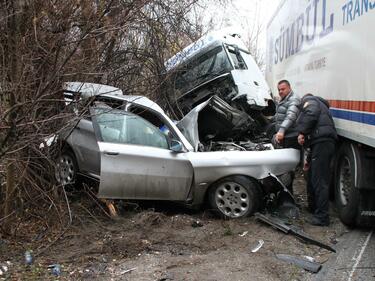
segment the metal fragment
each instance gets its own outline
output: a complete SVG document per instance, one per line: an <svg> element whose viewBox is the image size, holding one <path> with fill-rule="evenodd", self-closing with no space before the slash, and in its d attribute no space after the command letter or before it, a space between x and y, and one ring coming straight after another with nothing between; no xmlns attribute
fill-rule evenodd
<svg viewBox="0 0 375 281"><path fill-rule="evenodd" d="M286 234L292 234L295 236L308 243L315 245L333 252L336 252L336 250L330 246L324 243L313 238L299 228L295 226L291 225L290 226L286 225L283 221L274 217L267 216L259 213L255 213L255 217L263 222L268 224L277 229L285 233Z"/></svg>
<svg viewBox="0 0 375 281"><path fill-rule="evenodd" d="M256 253L264 244L264 240L260 239L262 240L259 240L257 245L251 250L252 253Z"/></svg>
<svg viewBox="0 0 375 281"><path fill-rule="evenodd" d="M310 261L306 259L301 258L294 256L286 254L276 254L276 257L281 260L297 266L304 269L309 271L315 273L319 272L322 266L321 264L316 262Z"/></svg>

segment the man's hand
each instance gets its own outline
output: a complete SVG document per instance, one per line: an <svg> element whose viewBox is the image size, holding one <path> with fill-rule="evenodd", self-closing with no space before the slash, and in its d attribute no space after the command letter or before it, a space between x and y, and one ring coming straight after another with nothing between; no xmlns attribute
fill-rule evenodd
<svg viewBox="0 0 375 281"><path fill-rule="evenodd" d="M275 139L278 144L279 144L283 141L284 137L284 133L278 132L277 134L276 132Z"/></svg>
<svg viewBox="0 0 375 281"><path fill-rule="evenodd" d="M299 134L298 137L298 143L302 146L305 142L305 136L303 134Z"/></svg>
<svg viewBox="0 0 375 281"><path fill-rule="evenodd" d="M306 172L310 169L310 163L309 162L305 160L304 162L303 171Z"/></svg>

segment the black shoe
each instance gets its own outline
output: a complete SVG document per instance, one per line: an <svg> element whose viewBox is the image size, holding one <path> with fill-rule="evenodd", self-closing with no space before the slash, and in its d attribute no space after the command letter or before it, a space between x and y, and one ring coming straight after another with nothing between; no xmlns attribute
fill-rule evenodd
<svg viewBox="0 0 375 281"><path fill-rule="evenodd" d="M329 219L324 220L317 218L313 216L312 218L307 220L308 223L315 226L329 226L330 222L329 223Z"/></svg>

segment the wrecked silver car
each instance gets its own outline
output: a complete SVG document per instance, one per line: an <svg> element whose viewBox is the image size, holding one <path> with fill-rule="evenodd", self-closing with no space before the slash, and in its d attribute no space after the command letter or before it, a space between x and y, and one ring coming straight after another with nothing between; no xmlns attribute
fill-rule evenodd
<svg viewBox="0 0 375 281"><path fill-rule="evenodd" d="M84 96L83 88L91 87L91 97L95 96L89 107L90 114L85 118L80 119L64 138L64 148L57 162L56 177L59 183L63 185L73 184L79 174L93 177L100 180L98 197L117 199L156 200L167 200L183 202L193 206L201 205L206 202L221 215L232 218L242 217L253 214L260 206L264 193L268 191L266 179L272 174L279 176L293 170L299 161L299 151L292 149L282 149L274 150L271 145L261 140L257 143L242 136L251 129L251 119L222 109L226 107L219 99L213 98L188 115L176 125L157 104L146 98L119 94L119 90L110 89L117 94L108 93L108 89L96 84L71 83L68 87L71 93L79 93ZM196 113L215 112L215 104L221 115L229 118L217 119L218 123L224 125L224 119L228 120L226 129L215 129L210 120L205 120L211 115ZM220 143L221 134L225 132L225 143ZM228 143L228 135L232 130L233 140ZM219 145L220 149L211 149ZM235 128L230 129L233 124Z"/></svg>

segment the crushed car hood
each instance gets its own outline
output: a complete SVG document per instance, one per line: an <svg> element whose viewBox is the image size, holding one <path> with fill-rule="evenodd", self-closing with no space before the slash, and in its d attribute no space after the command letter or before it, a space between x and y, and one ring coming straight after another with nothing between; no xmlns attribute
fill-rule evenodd
<svg viewBox="0 0 375 281"><path fill-rule="evenodd" d="M195 107L182 119L177 124L177 126L194 148L195 151L199 151L199 144L213 141L245 141L248 132L257 126L256 122L246 113L235 108L234 108L217 96L212 96L211 98Z"/></svg>

